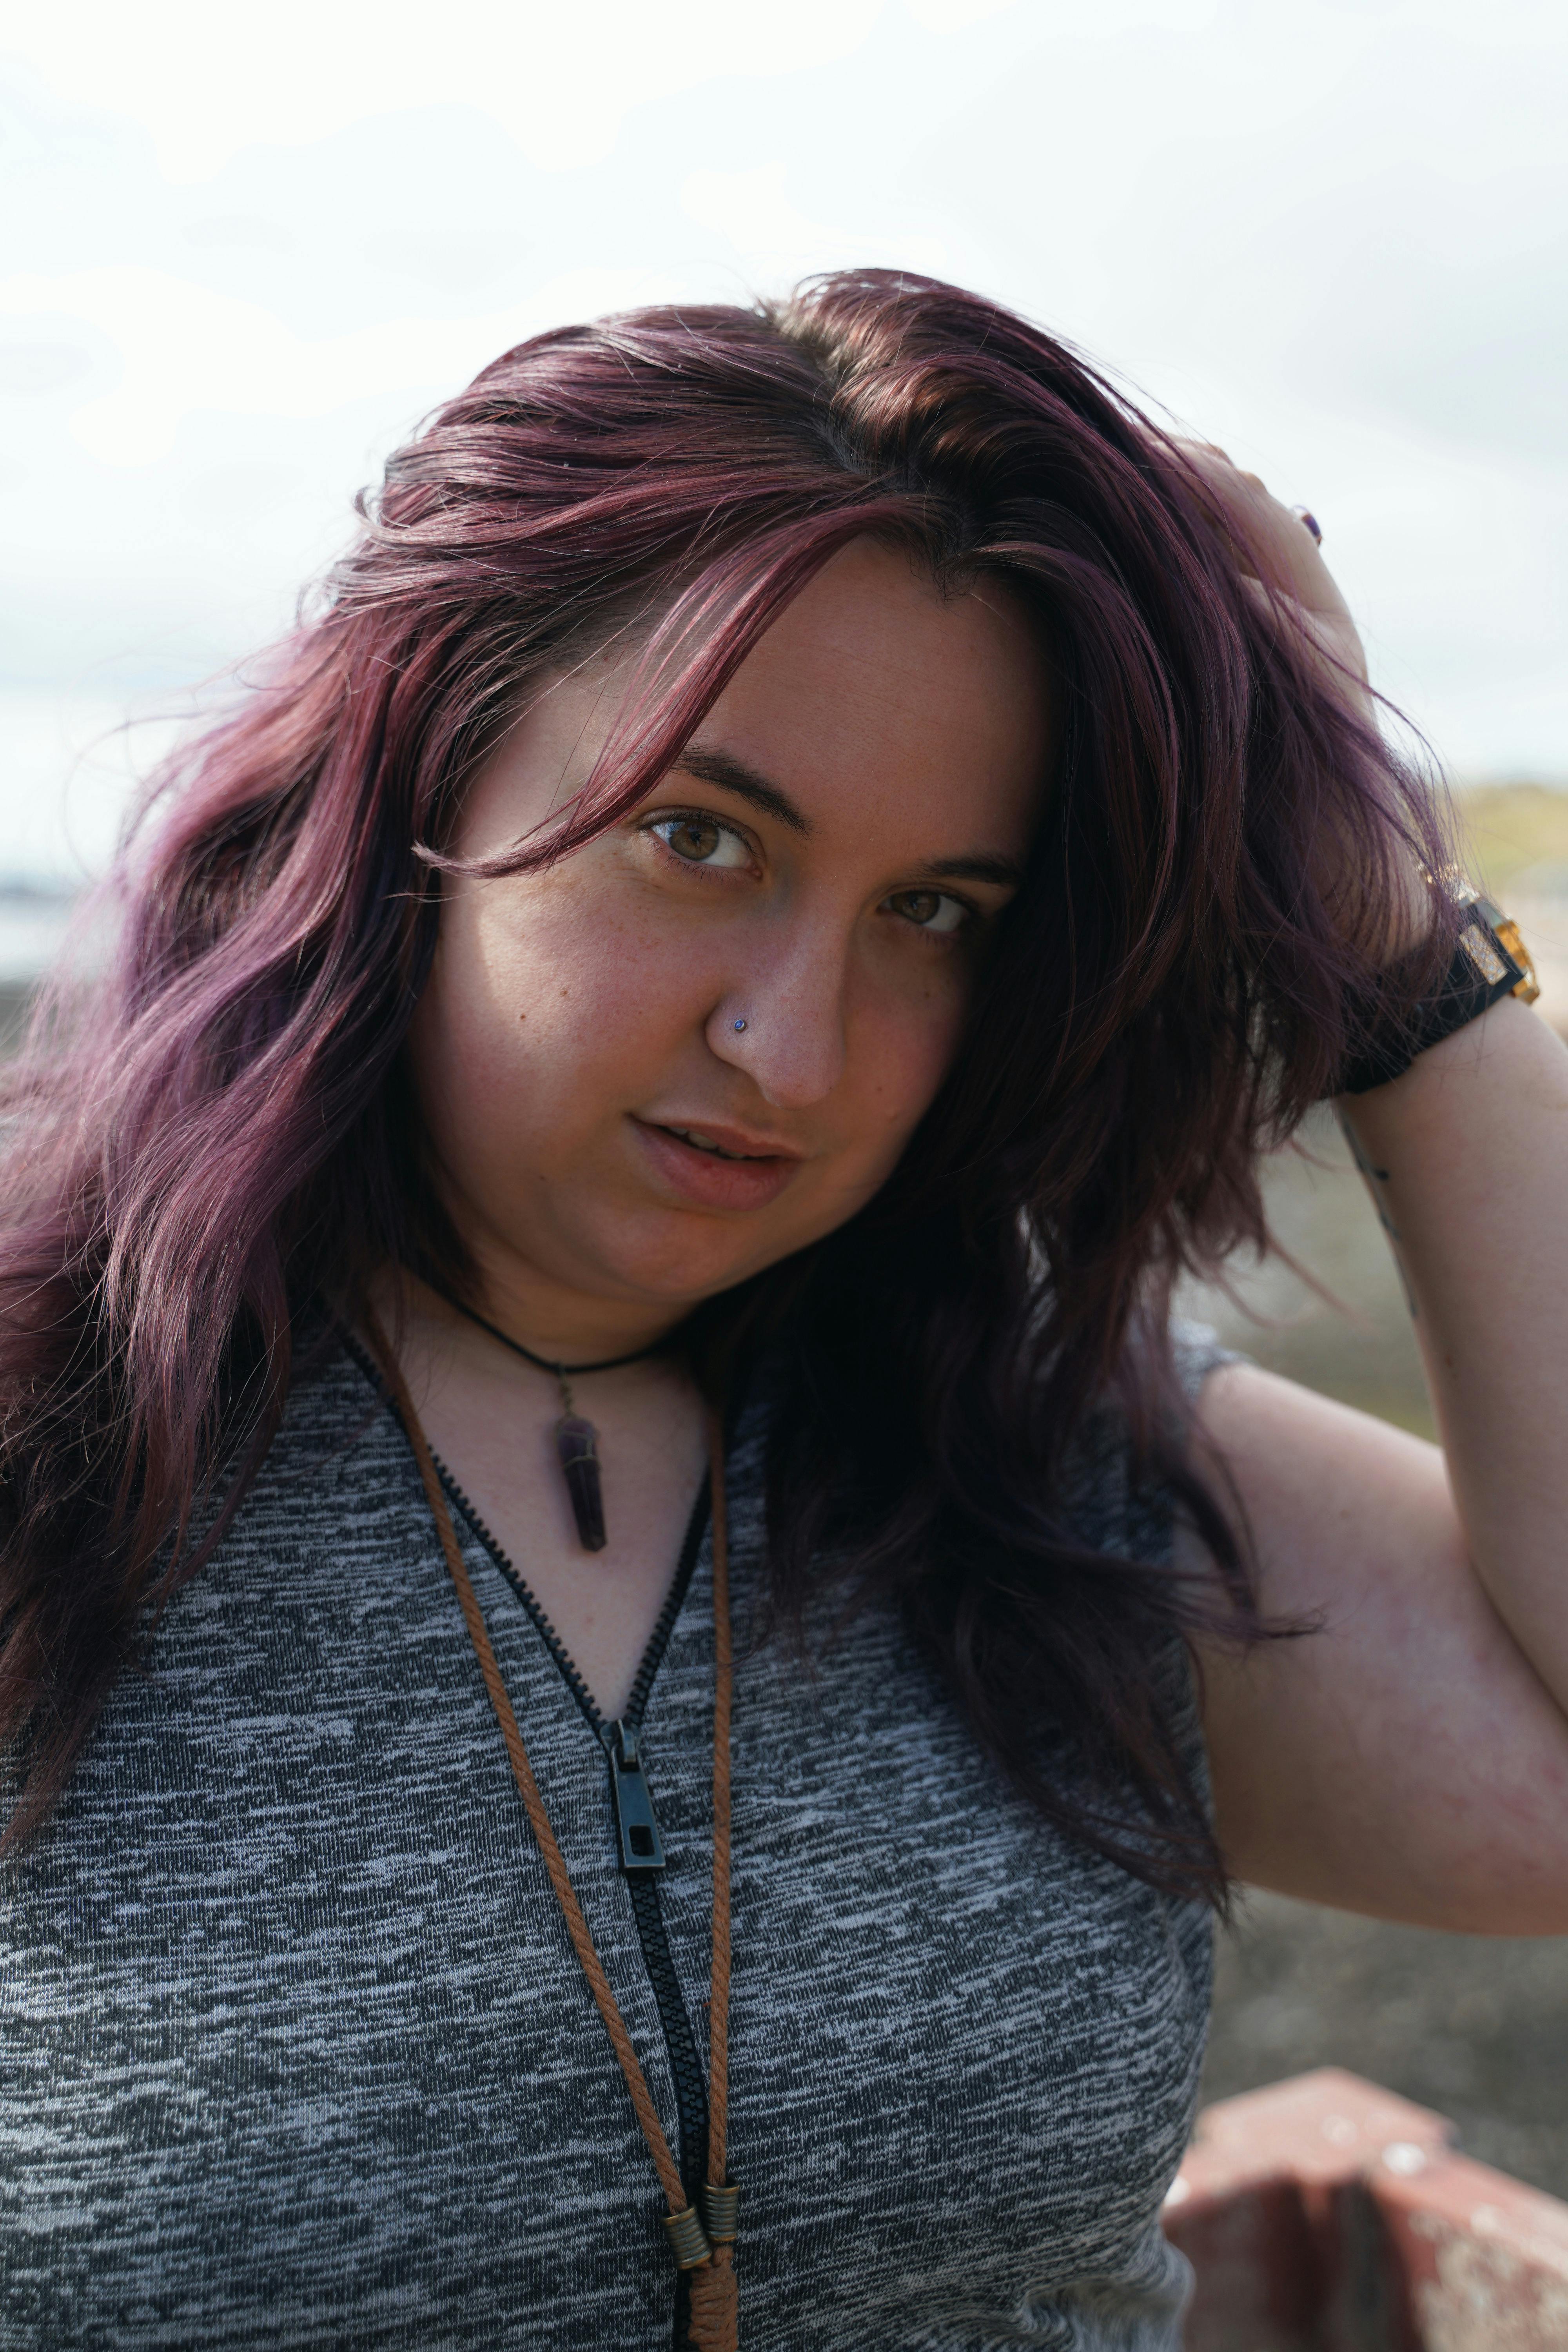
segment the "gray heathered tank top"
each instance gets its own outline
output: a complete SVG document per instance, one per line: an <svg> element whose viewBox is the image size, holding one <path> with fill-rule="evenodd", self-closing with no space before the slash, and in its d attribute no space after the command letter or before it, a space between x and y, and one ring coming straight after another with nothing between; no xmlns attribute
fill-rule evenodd
<svg viewBox="0 0 1568 2352"><path fill-rule="evenodd" d="M0 2341L16 2352L78 2347L594 2347L668 2352L679 2315L650 2161L530 1836L404 1435L346 1352L299 1391L260 1479L216 1559L168 1609L145 1672L124 1676L57 1817L7 1878L0 1926ZM962 2352L1016 2344L1086 2352L1165 2352L1178 2344L1187 2273L1156 2221L1190 2126L1208 1999L1208 1922L1060 1840L1000 1782L894 1620L870 1614L826 1649L814 1675L767 1646L742 1655L736 1687L731 2168L744 2189L739 2265L745 2352ZM642 1738L669 1863L651 1902L615 1870L601 1729L523 1594L460 1517L467 1556L565 1855L674 2146L700 2161L702 2011L709 1963L711 1630L709 1549L700 1526L640 1695ZM1086 1456L1081 1521L1098 1540L1157 1554L1169 1528L1130 1505L1121 1447L1107 1424ZM760 1578L760 1435L754 1413L731 1459L738 1621Z"/></svg>

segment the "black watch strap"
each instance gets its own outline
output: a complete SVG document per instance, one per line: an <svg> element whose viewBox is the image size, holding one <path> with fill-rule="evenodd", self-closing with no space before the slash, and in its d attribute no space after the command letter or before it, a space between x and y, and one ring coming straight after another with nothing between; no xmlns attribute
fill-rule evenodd
<svg viewBox="0 0 1568 2352"><path fill-rule="evenodd" d="M1410 1007L1405 1019L1356 1055L1341 1072L1332 1092L1359 1096L1402 1076L1422 1054L1484 1013L1503 996L1516 993L1531 1002L1538 992L1533 971L1514 925L1489 900L1467 886L1463 905L1464 920L1445 978L1436 989Z"/></svg>

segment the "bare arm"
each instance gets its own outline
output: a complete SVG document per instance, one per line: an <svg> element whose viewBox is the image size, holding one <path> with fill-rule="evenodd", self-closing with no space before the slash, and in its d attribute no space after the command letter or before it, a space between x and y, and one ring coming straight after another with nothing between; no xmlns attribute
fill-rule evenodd
<svg viewBox="0 0 1568 2352"><path fill-rule="evenodd" d="M1440 1927L1501 1933L1568 1933L1568 1053L1540 1019L1507 1000L1422 1057L1404 1077L1345 1106L1351 1128L1402 1260L1443 1441L1443 1452L1250 1369L1227 1370L1208 1384L1204 1426L1231 1471L1256 1543L1265 1611L1287 1617L1320 1616L1323 1631L1240 1660L1215 1648L1205 1655L1206 1707L1221 1840L1240 1877L1332 1904Z"/></svg>

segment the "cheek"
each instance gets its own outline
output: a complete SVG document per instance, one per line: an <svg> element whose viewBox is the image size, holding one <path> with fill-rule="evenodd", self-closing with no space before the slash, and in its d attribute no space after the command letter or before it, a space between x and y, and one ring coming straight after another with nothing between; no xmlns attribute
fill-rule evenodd
<svg viewBox="0 0 1568 2352"><path fill-rule="evenodd" d="M965 981L941 971L926 981L865 1006L852 1034L848 1072L864 1145L882 1160L884 1174L940 1091L962 1047L971 992Z"/></svg>
<svg viewBox="0 0 1568 2352"><path fill-rule="evenodd" d="M451 1121L493 1139L551 1134L577 1139L646 1088L651 1073L690 1031L699 993L690 960L672 958L599 908L586 923L571 883L552 876L488 896L478 890L456 900L445 917L437 963L416 1021L412 1044L426 1099L442 1102Z"/></svg>

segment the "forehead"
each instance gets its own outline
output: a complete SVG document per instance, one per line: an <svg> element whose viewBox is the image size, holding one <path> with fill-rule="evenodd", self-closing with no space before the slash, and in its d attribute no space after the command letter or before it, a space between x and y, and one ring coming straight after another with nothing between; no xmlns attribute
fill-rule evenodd
<svg viewBox="0 0 1568 2352"><path fill-rule="evenodd" d="M1043 786L1051 730L1047 675L1039 632L1005 587L990 580L945 594L900 550L859 541L839 552L790 604L751 652L701 727L700 734L775 778L813 814L848 813L973 834L977 825L1016 850L1023 845Z"/></svg>

